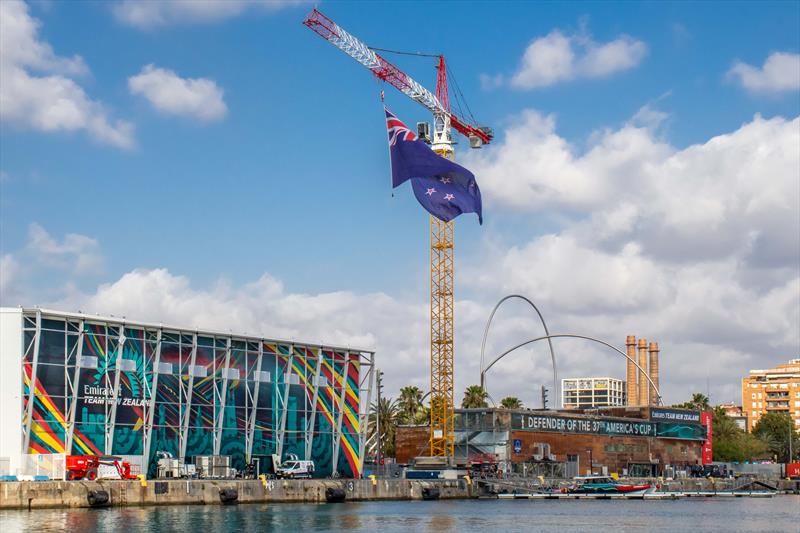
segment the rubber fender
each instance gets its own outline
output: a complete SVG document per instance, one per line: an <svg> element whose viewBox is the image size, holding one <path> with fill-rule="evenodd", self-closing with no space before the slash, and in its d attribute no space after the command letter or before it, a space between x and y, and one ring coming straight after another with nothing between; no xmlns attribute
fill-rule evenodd
<svg viewBox="0 0 800 533"><path fill-rule="evenodd" d="M223 488L225 489L220 489L219 493L220 501L224 504L232 504L238 502L238 493L237 489L233 488Z"/></svg>
<svg viewBox="0 0 800 533"><path fill-rule="evenodd" d="M328 487L325 492L326 501L329 503L340 503L346 501L346 494L345 490L340 488Z"/></svg>
<svg viewBox="0 0 800 533"><path fill-rule="evenodd" d="M431 487L424 487L421 492L423 500L438 500L440 497L440 492L439 488Z"/></svg>
<svg viewBox="0 0 800 533"><path fill-rule="evenodd" d="M108 505L110 501L110 498L108 492L104 490L90 490L87 495L87 501L91 507L98 507Z"/></svg>

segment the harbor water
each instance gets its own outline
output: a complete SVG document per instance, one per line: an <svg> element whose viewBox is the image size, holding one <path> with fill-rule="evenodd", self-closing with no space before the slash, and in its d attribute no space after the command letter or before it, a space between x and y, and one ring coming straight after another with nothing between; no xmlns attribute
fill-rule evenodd
<svg viewBox="0 0 800 533"><path fill-rule="evenodd" d="M703 498L660 501L623 500L505 500L396 501L358 502L338 504L271 504L141 507L94 509L64 509L21 511L0 511L0 531L40 533L70 531L143 533L157 531L202 533L311 531L318 532L415 532L506 531L510 532L553 531L596 532L600 531L727 532L800 532L800 495L783 495L770 498Z"/></svg>

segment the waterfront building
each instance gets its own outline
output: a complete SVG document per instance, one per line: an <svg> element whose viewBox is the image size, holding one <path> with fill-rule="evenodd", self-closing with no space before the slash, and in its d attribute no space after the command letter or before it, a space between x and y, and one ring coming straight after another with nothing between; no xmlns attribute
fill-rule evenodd
<svg viewBox="0 0 800 533"><path fill-rule="evenodd" d="M703 463L702 448L708 434L699 411L656 407L617 407L597 409L548 411L541 410L489 408L479 409L455 409L455 461L461 464L490 463L505 472L556 477L570 477L592 473L637 476L669 475L668 464L673 470ZM429 428L425 426L399 426L396 432L395 450L398 463L405 464L424 454Z"/></svg>
<svg viewBox="0 0 800 533"><path fill-rule="evenodd" d="M791 359L788 363L778 365L769 369L751 370L748 376L742 379L742 408L748 420L748 430L752 430L762 415L768 412L783 413L791 417L796 428L800 429L800 359Z"/></svg>
<svg viewBox="0 0 800 533"><path fill-rule="evenodd" d="M598 407L621 406L626 405L626 381L609 377L562 378L562 400L561 404L563 408L568 409L577 408L581 409Z"/></svg>
<svg viewBox="0 0 800 533"><path fill-rule="evenodd" d="M0 308L0 413L3 419L0 434L0 465L7 474L27 474L48 464L56 476L64 455L119 455L152 475L156 467L156 453L167 452L185 461L200 455L230 455L232 467L240 469L256 458L263 465L272 453L284 458L290 453L315 462L315 477L337 475L360 477L363 465L367 411L375 354L366 350L138 322L120 318L28 308Z"/></svg>

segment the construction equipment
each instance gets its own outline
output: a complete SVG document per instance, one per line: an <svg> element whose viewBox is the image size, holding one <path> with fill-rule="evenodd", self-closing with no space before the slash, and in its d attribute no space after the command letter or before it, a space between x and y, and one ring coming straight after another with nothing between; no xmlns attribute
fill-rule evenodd
<svg viewBox="0 0 800 533"><path fill-rule="evenodd" d="M86 479L92 481L98 479L137 479L137 475L132 472L131 464L119 457L109 456L98 456L88 455L84 456L76 455L67 455L65 460L66 480L77 480Z"/></svg>
<svg viewBox="0 0 800 533"><path fill-rule="evenodd" d="M453 411L454 401L454 223L442 221L430 215L430 357L431 361L430 390L430 452L431 456L452 458L454 443ZM344 30L315 8L302 23L316 33L366 67L379 79L390 84L433 113L433 138L429 137L430 130L426 123L418 125L419 137L430 143L433 150L441 156L453 160L454 156L451 128L466 136L472 148L478 148L492 141L493 133L491 128L472 125L451 111L448 90L447 72L444 57L438 54L436 95L429 91L358 39Z"/></svg>

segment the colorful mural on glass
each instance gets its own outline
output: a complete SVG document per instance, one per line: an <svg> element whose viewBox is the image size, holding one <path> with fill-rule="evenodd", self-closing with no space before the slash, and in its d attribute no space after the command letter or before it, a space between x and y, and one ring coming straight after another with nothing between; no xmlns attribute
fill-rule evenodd
<svg viewBox="0 0 800 533"><path fill-rule="evenodd" d="M162 331L128 325L103 324L65 320L43 320L38 341L38 358L33 358L35 328L25 328L23 370L25 413L32 381L35 385L28 453L141 455L147 452L152 475L157 451L167 451L178 457L218 454L230 456L233 467L243 469L248 459L279 453L308 457L316 463L315 475L323 477L337 472L344 476L361 476L359 405L363 354L309 346L204 335L198 332Z"/></svg>

